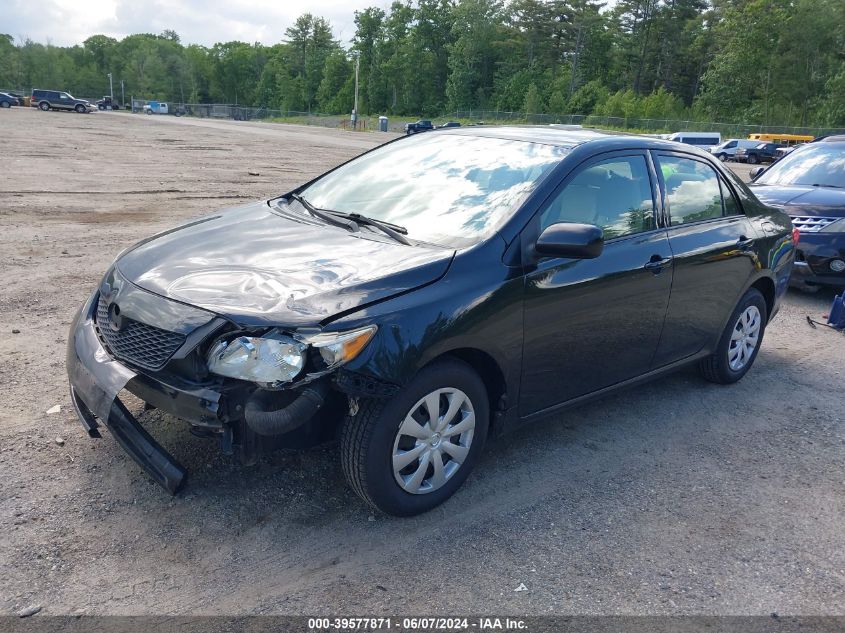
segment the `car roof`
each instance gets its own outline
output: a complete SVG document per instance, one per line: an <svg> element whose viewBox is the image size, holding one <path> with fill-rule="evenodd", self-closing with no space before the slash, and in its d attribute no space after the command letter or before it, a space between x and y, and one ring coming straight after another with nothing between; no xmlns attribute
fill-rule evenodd
<svg viewBox="0 0 845 633"><path fill-rule="evenodd" d="M831 142L845 142L845 135L830 135L819 140L818 142L830 143Z"/></svg>
<svg viewBox="0 0 845 633"><path fill-rule="evenodd" d="M569 149L589 143L598 143L616 146L612 148L645 149L681 150L700 155L710 155L695 146L646 136L571 126L490 126L472 125L459 128L446 128L435 132L439 134L447 134L465 136L475 136L513 140L553 145Z"/></svg>

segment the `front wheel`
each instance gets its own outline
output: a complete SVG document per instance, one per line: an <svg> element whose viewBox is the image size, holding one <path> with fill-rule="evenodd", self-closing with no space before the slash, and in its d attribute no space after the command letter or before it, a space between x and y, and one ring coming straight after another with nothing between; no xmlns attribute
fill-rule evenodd
<svg viewBox="0 0 845 633"><path fill-rule="evenodd" d="M486 438L489 418L489 406L485 386L479 377L469 366L458 360L444 360L426 367L392 399L370 399L361 401L357 413L346 418L341 433L341 449L342 468L349 484L362 499L378 510L396 516L411 516L430 510L446 500L460 487L476 463Z"/></svg>
<svg viewBox="0 0 845 633"><path fill-rule="evenodd" d="M79 104L74 107L76 112L81 114L86 112L86 110L85 106Z"/></svg>
<svg viewBox="0 0 845 633"><path fill-rule="evenodd" d="M718 159L722 162L726 162L727 160L727 156L725 153L721 153L717 155Z"/></svg>
<svg viewBox="0 0 845 633"><path fill-rule="evenodd" d="M701 361L699 368L704 378L712 382L723 384L729 384L737 382L749 371L755 360L761 345L767 321L767 306L763 296L756 288L751 288L743 295L731 316L714 353Z"/></svg>

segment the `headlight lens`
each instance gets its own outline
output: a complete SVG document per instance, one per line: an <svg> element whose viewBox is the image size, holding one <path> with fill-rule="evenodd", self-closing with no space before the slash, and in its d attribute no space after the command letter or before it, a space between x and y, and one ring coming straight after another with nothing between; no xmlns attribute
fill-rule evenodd
<svg viewBox="0 0 845 633"><path fill-rule="evenodd" d="M209 352L208 359L209 371L218 375L246 380L267 386L273 386L292 381L301 371L305 363L305 344L290 337L281 335L264 337L254 337L242 336L229 340L223 340L216 343Z"/></svg>
<svg viewBox="0 0 845 633"><path fill-rule="evenodd" d="M373 325L363 328L346 332L322 333L305 337L301 339L318 350L323 361L329 369L345 364L358 356L377 331L377 326Z"/></svg>

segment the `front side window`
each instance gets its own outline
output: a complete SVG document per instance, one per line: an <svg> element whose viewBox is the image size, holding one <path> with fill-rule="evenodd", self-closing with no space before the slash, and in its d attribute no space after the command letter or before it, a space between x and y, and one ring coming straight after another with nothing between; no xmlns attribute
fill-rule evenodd
<svg viewBox="0 0 845 633"><path fill-rule="evenodd" d="M674 156L659 156L658 159L665 185L667 202L669 207L671 225L686 224L721 217L723 213L722 200L719 179L713 168L700 161Z"/></svg>
<svg viewBox="0 0 845 633"><path fill-rule="evenodd" d="M541 214L541 230L554 223L567 222L593 224L603 228L605 240L654 229L654 207L648 170L644 155L636 155L609 159L595 163L583 169L572 178Z"/></svg>
<svg viewBox="0 0 845 633"><path fill-rule="evenodd" d="M314 207L346 213L356 213L407 228L409 239L454 247L468 246L490 236L510 217L539 182L570 151L564 147L524 141L446 133L437 133L410 137L381 147L352 161L319 179L299 193Z"/></svg>

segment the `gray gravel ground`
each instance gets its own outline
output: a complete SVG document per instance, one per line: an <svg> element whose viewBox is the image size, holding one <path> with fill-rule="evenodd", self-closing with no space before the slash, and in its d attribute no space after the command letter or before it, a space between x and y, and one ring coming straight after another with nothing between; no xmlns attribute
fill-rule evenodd
<svg viewBox="0 0 845 633"><path fill-rule="evenodd" d="M117 112L86 116L19 109L0 112L0 134L7 147L0 174L0 359L0 614L39 604L43 614L441 613L582 614L845 614L845 414L843 392L845 336L806 325L805 316L823 317L833 293L791 294L768 332L755 367L742 383L725 388L702 382L692 369L568 412L491 444L475 473L451 501L424 516L404 520L374 516L344 485L335 447L278 454L249 469L232 463L210 441L196 438L174 419L152 412L139 417L192 474L185 492L172 499L151 483L110 438L89 440L69 409L63 358L69 320L117 253L132 242L209 209L276 194L381 141L387 136L291 126L135 116Z"/></svg>

